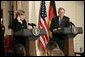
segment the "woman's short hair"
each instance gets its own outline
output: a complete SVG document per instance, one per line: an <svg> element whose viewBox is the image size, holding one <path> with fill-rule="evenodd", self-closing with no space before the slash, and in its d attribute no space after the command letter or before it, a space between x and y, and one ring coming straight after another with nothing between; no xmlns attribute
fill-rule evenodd
<svg viewBox="0 0 85 57"><path fill-rule="evenodd" d="M18 11L17 9L16 16L16 17L20 15L26 14L24 13L26 12L20 9Z"/></svg>

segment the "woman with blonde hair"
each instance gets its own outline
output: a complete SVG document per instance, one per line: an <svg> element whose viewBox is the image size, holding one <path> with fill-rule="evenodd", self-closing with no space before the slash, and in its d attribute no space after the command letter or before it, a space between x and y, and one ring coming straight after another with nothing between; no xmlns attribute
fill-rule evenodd
<svg viewBox="0 0 85 57"><path fill-rule="evenodd" d="M26 29L27 29L27 24L25 18L25 11L24 11L20 9L19 10L18 9L16 13L16 17L12 22L12 28L14 33L21 30ZM14 55L19 56L25 56L26 55L25 48L25 43L26 37L22 36L24 37L17 36L13 36L13 40L14 50ZM20 52L19 53L19 51L20 51ZM25 54L22 54L23 53Z"/></svg>

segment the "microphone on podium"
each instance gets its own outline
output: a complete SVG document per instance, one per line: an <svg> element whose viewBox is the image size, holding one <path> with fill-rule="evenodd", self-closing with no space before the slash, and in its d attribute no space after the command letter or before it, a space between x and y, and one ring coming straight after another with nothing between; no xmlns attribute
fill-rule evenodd
<svg viewBox="0 0 85 57"><path fill-rule="evenodd" d="M69 21L70 25L76 26L71 22L70 23Z"/></svg>
<svg viewBox="0 0 85 57"><path fill-rule="evenodd" d="M36 24L32 23L28 23L28 25L32 26L36 26Z"/></svg>

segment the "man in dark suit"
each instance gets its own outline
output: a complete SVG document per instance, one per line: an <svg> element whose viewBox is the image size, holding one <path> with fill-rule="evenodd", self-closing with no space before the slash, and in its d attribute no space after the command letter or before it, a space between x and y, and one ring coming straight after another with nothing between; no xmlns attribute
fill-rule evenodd
<svg viewBox="0 0 85 57"><path fill-rule="evenodd" d="M59 29L63 29L65 27L69 27L69 17L64 16L65 10L64 8L59 8L58 10L58 14L60 14L52 19L52 20L50 29L52 33L52 40L56 41L58 43L59 47L63 52L64 50L64 38L66 38L66 35L60 34L55 32L59 31L57 30Z"/></svg>

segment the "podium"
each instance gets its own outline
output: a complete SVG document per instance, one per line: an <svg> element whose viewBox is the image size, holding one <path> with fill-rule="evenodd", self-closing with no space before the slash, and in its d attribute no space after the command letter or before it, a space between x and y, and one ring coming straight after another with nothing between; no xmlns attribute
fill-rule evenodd
<svg viewBox="0 0 85 57"><path fill-rule="evenodd" d="M82 27L76 27L72 28L68 27L64 27L66 28L60 29L55 33L65 34L67 37L66 39L65 37L64 48L64 52L65 56L74 56L75 55L74 52L74 48L73 39L76 35L84 33L83 32Z"/></svg>
<svg viewBox="0 0 85 57"><path fill-rule="evenodd" d="M36 45L35 40L36 40L41 36L46 34L46 33L45 29L40 29L35 28L31 29L25 29L18 31L13 34L15 36L22 36L27 37L26 40L26 47L25 45L26 51L26 56L37 56L36 53Z"/></svg>

